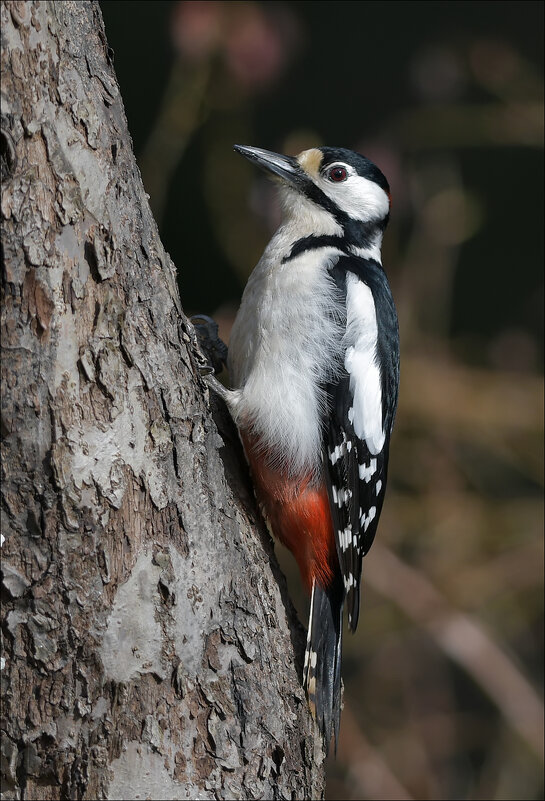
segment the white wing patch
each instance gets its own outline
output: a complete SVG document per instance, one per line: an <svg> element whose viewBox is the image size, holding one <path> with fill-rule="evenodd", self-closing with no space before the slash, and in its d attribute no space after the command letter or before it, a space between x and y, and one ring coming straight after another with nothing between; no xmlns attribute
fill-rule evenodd
<svg viewBox="0 0 545 801"><path fill-rule="evenodd" d="M370 453L376 455L382 450L385 440L385 434L382 423L382 398L380 370L376 360L378 333L375 307L371 289L351 273L347 273L347 329L345 340L348 346L345 355L345 367L350 376L350 388L353 398L352 418L355 435L365 440Z"/></svg>

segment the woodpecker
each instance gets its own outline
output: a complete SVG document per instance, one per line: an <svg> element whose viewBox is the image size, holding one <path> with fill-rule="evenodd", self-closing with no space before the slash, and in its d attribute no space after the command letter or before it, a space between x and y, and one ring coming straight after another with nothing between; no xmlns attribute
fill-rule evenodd
<svg viewBox="0 0 545 801"><path fill-rule="evenodd" d="M333 734L337 743L341 708L341 656L343 607L347 610L349 628L355 632L359 614L362 561L374 539L385 493L390 439L397 405L399 376L399 346L397 313L381 259L381 242L390 214L390 188L382 172L364 156L343 148L319 147L288 157L254 147L234 145L236 151L272 175L279 183L284 217L247 282L231 334L227 362L232 390L224 394L240 434L259 502L272 532L295 555L302 579L311 596L303 681L308 701L328 749Z"/></svg>

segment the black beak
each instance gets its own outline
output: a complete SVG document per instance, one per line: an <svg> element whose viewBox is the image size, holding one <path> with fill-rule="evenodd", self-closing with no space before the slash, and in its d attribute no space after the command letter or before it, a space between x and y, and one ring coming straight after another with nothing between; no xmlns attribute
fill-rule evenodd
<svg viewBox="0 0 545 801"><path fill-rule="evenodd" d="M300 188L302 184L308 180L295 158L282 155L262 149L248 146L234 145L234 150L253 162L266 171L272 173L296 188Z"/></svg>

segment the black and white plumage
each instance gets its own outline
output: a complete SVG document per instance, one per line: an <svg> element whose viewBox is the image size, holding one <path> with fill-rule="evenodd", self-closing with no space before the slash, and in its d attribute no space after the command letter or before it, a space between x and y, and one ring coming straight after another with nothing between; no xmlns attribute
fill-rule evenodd
<svg viewBox="0 0 545 801"><path fill-rule="evenodd" d="M323 459L326 466L331 509L335 527L339 561L343 578L349 627L354 631L358 622L362 560L374 541L386 487L389 441L396 409L399 377L399 353L396 310L384 273L378 261L342 255L332 271L346 293L347 331L353 326L354 332L344 356L344 373L328 387L331 404Z"/></svg>
<svg viewBox="0 0 545 801"><path fill-rule="evenodd" d="M231 335L228 363L233 390L226 397L241 434L259 498L275 534L292 550L312 594L304 677L309 702L328 746L333 732L337 738L341 704L340 668L343 606L347 608L349 626L354 631L358 623L362 561L375 536L386 489L389 443L397 402L399 375L398 318L380 255L382 235L389 216L389 187L381 171L363 156L342 148L313 148L293 159L256 148L236 146L237 151L279 178L285 217L248 281Z"/></svg>

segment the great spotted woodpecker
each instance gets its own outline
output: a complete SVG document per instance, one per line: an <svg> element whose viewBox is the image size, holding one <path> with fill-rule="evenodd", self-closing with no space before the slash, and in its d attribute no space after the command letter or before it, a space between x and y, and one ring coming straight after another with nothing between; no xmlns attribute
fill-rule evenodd
<svg viewBox="0 0 545 801"><path fill-rule="evenodd" d="M248 281L230 337L228 363L232 391L224 394L239 430L258 498L273 534L293 552L311 599L303 679L309 703L328 748L333 733L337 742L341 707L341 651L343 606L347 607L348 625L354 632L358 622L362 560L373 542L385 494L390 436L397 404L399 373L398 317L381 260L380 247L390 208L389 185L380 170L366 158L347 149L324 147L307 150L294 159L253 147L235 146L235 150L279 179L284 216Z"/></svg>

